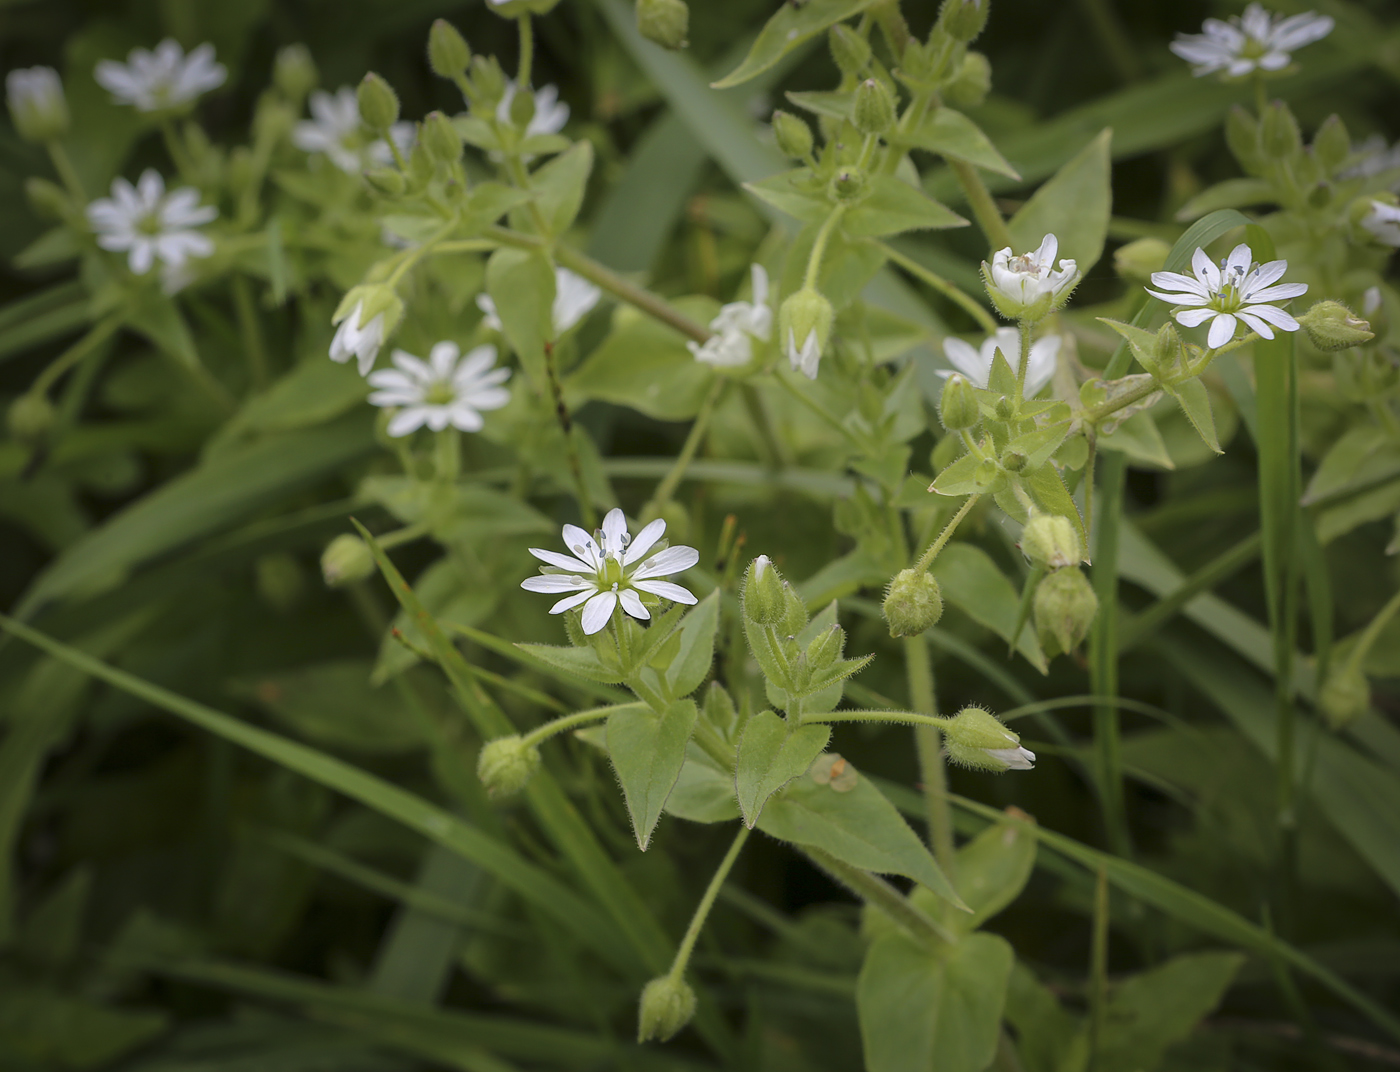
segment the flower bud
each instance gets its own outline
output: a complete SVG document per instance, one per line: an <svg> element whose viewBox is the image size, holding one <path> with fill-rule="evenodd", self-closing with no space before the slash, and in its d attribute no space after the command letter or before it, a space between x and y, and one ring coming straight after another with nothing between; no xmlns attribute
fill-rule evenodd
<svg viewBox="0 0 1400 1072"><path fill-rule="evenodd" d="M358 107L362 122L372 130L382 133L387 131L399 118L400 106L396 93L386 80L374 72L367 72L357 90Z"/></svg>
<svg viewBox="0 0 1400 1072"><path fill-rule="evenodd" d="M523 789L540 766L541 758L538 748L526 744L518 734L492 740L483 746L479 755L477 767L478 775L491 799L501 799L516 795Z"/></svg>
<svg viewBox="0 0 1400 1072"><path fill-rule="evenodd" d="M420 139L428 154L437 162L450 165L460 161L463 151L463 142L461 136L449 118L440 111L433 111L423 120Z"/></svg>
<svg viewBox="0 0 1400 1072"><path fill-rule="evenodd" d="M1344 304L1330 299L1315 304L1298 319L1314 345L1320 350L1329 352L1343 350L1372 340L1375 336L1368 321L1358 317Z"/></svg>
<svg viewBox="0 0 1400 1072"><path fill-rule="evenodd" d="M44 394L28 393L21 396L10 405L7 415L7 427L12 437L20 443L31 446L41 442L53 425L56 417L55 408Z"/></svg>
<svg viewBox="0 0 1400 1072"><path fill-rule="evenodd" d="M1315 158L1326 174L1331 175L1341 168L1350 157L1352 152L1350 135L1343 121L1334 113L1319 128L1314 137L1312 148Z"/></svg>
<svg viewBox="0 0 1400 1072"><path fill-rule="evenodd" d="M1228 113L1225 128L1226 144L1246 172L1257 174L1262 170L1265 161L1260 142L1259 123L1248 111L1237 105Z"/></svg>
<svg viewBox="0 0 1400 1072"><path fill-rule="evenodd" d="M814 143L811 129L805 121L790 113L780 110L773 112L772 123L773 129L778 148L787 156L797 159L806 159L812 152Z"/></svg>
<svg viewBox="0 0 1400 1072"><path fill-rule="evenodd" d="M1029 457L1021 450L1008 447L999 458L1000 467L1008 473L1018 473L1023 471L1029 463Z"/></svg>
<svg viewBox="0 0 1400 1072"><path fill-rule="evenodd" d="M1036 589L1033 605L1035 626L1048 655L1072 652L1087 635L1098 611L1098 600L1088 580L1076 566L1057 570L1044 577Z"/></svg>
<svg viewBox="0 0 1400 1072"><path fill-rule="evenodd" d="M469 46L459 31L445 19L439 18L431 26L428 44L428 56L431 69L440 77L453 80L463 76L471 63L472 55Z"/></svg>
<svg viewBox="0 0 1400 1072"><path fill-rule="evenodd" d="M504 95L506 86L505 75L495 57L486 57L478 55L473 57L471 64L471 76L472 104L492 114Z"/></svg>
<svg viewBox="0 0 1400 1072"><path fill-rule="evenodd" d="M1340 730L1353 723L1370 709L1370 685L1365 675L1359 668L1353 670L1345 666L1332 668L1318 696L1319 707L1331 729Z"/></svg>
<svg viewBox="0 0 1400 1072"><path fill-rule="evenodd" d="M941 422L945 429L955 432L969 429L977 425L981 417L979 404L972 384L963 375L955 374L948 378L944 385L939 402L939 413Z"/></svg>
<svg viewBox="0 0 1400 1072"><path fill-rule="evenodd" d="M70 125L70 116L62 82L54 68L40 66L31 68L12 70L6 77L7 102L15 130L25 140L37 143L54 141L67 133Z"/></svg>
<svg viewBox="0 0 1400 1072"><path fill-rule="evenodd" d="M833 624L830 628L819 634L808 646L805 653L807 663L814 672L826 670L841 657L846 637L844 630L838 625Z"/></svg>
<svg viewBox="0 0 1400 1072"><path fill-rule="evenodd" d="M327 586L332 588L363 579L371 575L376 568L372 552L363 539L354 534L342 534L331 541L326 547L321 557L321 567L323 578Z"/></svg>
<svg viewBox="0 0 1400 1072"><path fill-rule="evenodd" d="M1118 275L1127 280L1143 284L1148 283L1152 274L1163 270L1172 245L1161 238L1144 237L1120 246L1114 255L1114 268Z"/></svg>
<svg viewBox="0 0 1400 1072"><path fill-rule="evenodd" d="M892 637L918 636L936 624L941 617L943 606L939 583L924 569L905 568L890 581L883 604L883 613Z"/></svg>
<svg viewBox="0 0 1400 1072"><path fill-rule="evenodd" d="M792 368L800 371L810 379L816 379L819 362L826 349L835 315L831 303L818 291L810 287L805 287L790 296L781 307L779 317L779 337Z"/></svg>
<svg viewBox="0 0 1400 1072"><path fill-rule="evenodd" d="M687 1025L694 1016L696 1005L696 997L692 989L681 979L668 975L655 978L646 984L641 996L639 1011L638 1041L667 1041Z"/></svg>
<svg viewBox="0 0 1400 1072"><path fill-rule="evenodd" d="M864 195L868 187L867 181L863 173L858 170L850 169L844 169L836 173L831 182L830 189L831 194L837 201L850 202L855 201Z"/></svg>
<svg viewBox="0 0 1400 1072"><path fill-rule="evenodd" d="M871 48L867 40L845 23L839 23L831 29L828 39L832 58L844 77L856 77L871 60Z"/></svg>
<svg viewBox="0 0 1400 1072"><path fill-rule="evenodd" d="M518 129L522 131L527 130L536 113L536 103L533 91L527 90L517 90L510 102L509 113L511 123Z"/></svg>
<svg viewBox="0 0 1400 1072"><path fill-rule="evenodd" d="M781 635L790 638L794 637L806 627L809 617L806 605L791 585L785 582L783 590L784 594L784 616L777 624L776 628ZM794 641L789 641L790 658L796 659L800 651Z"/></svg>
<svg viewBox="0 0 1400 1072"><path fill-rule="evenodd" d="M946 754L952 762L969 768L1000 772L1010 769L1024 770L1033 769L1035 754L1020 746L1018 735L1008 729L994 716L985 710L976 706L965 708L943 727Z"/></svg>
<svg viewBox="0 0 1400 1072"><path fill-rule="evenodd" d="M989 0L944 0L939 17L939 25L950 36L963 43L969 43L980 34L986 25L989 13Z"/></svg>
<svg viewBox="0 0 1400 1072"><path fill-rule="evenodd" d="M396 168L374 168L365 172L365 179L378 191L392 197L402 196L407 187L407 181L402 173Z"/></svg>
<svg viewBox="0 0 1400 1072"><path fill-rule="evenodd" d="M1020 548L1030 561L1039 566L1052 570L1057 570L1066 566L1077 566L1083 557L1081 543L1076 526L1067 517L1042 514L1031 518L1022 532Z"/></svg>
<svg viewBox="0 0 1400 1072"><path fill-rule="evenodd" d="M1301 134L1296 120L1287 105L1281 101L1274 101L1266 107L1260 123L1260 143L1266 156L1275 161L1293 160L1301 151Z"/></svg>
<svg viewBox="0 0 1400 1072"><path fill-rule="evenodd" d="M254 565L254 580L256 593L269 606L281 613L290 613L301 601L305 593L306 585L304 573L296 558L288 552L275 552L258 557Z"/></svg>
<svg viewBox="0 0 1400 1072"><path fill-rule="evenodd" d="M284 97L298 105L317 84L318 72L310 52L303 44L293 44L280 49L275 58L273 77L274 84Z"/></svg>
<svg viewBox="0 0 1400 1072"><path fill-rule="evenodd" d="M889 89L881 81L871 78L860 83L855 90L854 113L854 125L863 135L883 135L893 127L895 120L895 100Z"/></svg>
<svg viewBox="0 0 1400 1072"><path fill-rule="evenodd" d="M637 29L642 36L667 49L676 50L686 47L689 21L689 9L684 0L637 0L636 9Z"/></svg>
<svg viewBox="0 0 1400 1072"><path fill-rule="evenodd" d="M992 86L992 70L988 58L980 52L968 51L964 57L957 73L944 89L944 98L948 103L961 108L979 107L986 99Z"/></svg>
<svg viewBox="0 0 1400 1072"><path fill-rule="evenodd" d="M775 625L782 621L786 614L785 584L768 557L762 554L752 562L746 576L741 598L743 613L752 621L761 625Z"/></svg>
<svg viewBox="0 0 1400 1072"><path fill-rule="evenodd" d="M50 181L36 177L31 177L25 180L25 192L31 206L40 217L57 222L67 218L71 209L71 202L67 193L58 185Z"/></svg>

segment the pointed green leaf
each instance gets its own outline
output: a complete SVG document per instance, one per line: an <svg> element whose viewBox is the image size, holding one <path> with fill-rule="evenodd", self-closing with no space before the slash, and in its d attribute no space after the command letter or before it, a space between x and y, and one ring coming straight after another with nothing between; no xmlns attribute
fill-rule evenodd
<svg viewBox="0 0 1400 1072"><path fill-rule="evenodd" d="M506 336L536 388L541 391L545 390L547 382L544 353L545 343L553 334L552 308L555 297L555 273L548 260L538 252L504 248L496 251L488 261L486 277L488 292L495 305Z"/></svg>
<svg viewBox="0 0 1400 1072"><path fill-rule="evenodd" d="M750 718L740 736L735 777L735 789L746 826L753 828L770 797L790 781L805 773L813 761L825 747L831 732L829 726L818 724L794 727L771 711L762 711Z"/></svg>
<svg viewBox="0 0 1400 1072"><path fill-rule="evenodd" d="M744 188L764 202L797 219L806 222L816 222L824 219L831 213L832 205L819 185L814 184L806 168L783 172L758 181L743 184Z"/></svg>
<svg viewBox="0 0 1400 1072"><path fill-rule="evenodd" d="M1213 185L1189 199L1176 213L1176 219L1180 221L1194 220L1211 212L1222 209L1235 209L1248 206L1275 203L1277 196L1274 185L1267 180L1254 178L1233 178Z"/></svg>
<svg viewBox="0 0 1400 1072"><path fill-rule="evenodd" d="M1136 413L1120 423L1113 432L1100 435L1099 448L1119 451L1137 462L1169 470L1176 467L1149 411L1144 410Z"/></svg>
<svg viewBox="0 0 1400 1072"><path fill-rule="evenodd" d="M910 184L895 176L880 174L870 180L871 188L866 198L842 219L842 229L849 238L867 238L893 235L915 230L940 229L967 226L968 221Z"/></svg>
<svg viewBox="0 0 1400 1072"><path fill-rule="evenodd" d="M837 23L860 13L872 4L875 0L803 0L799 3L783 3L758 35L744 61L725 78L713 84L713 88L722 89L742 84L771 67L804 41Z"/></svg>
<svg viewBox="0 0 1400 1072"><path fill-rule="evenodd" d="M977 125L962 113L947 107L941 107L928 114L920 124L911 130L893 135L900 143L962 161L1019 180L1020 176Z"/></svg>
<svg viewBox="0 0 1400 1072"><path fill-rule="evenodd" d="M602 663L593 649L521 643L515 647L559 670L603 684L617 684L623 680L619 671Z"/></svg>
<svg viewBox="0 0 1400 1072"><path fill-rule="evenodd" d="M1112 203L1110 168L1111 130L1105 130L1039 189L1009 222L1015 252L1037 249L1045 234L1053 233L1059 238L1059 256L1075 260L1080 271L1087 273L1100 258L1107 235Z"/></svg>
<svg viewBox="0 0 1400 1072"><path fill-rule="evenodd" d="M942 907L941 918L943 923L955 932L970 933L1012 903L1022 892L1033 870L1038 843L1033 831L1020 824L1000 823L987 828L957 851L956 887L963 900L972 910L971 914ZM926 909L935 910L941 906L925 905Z"/></svg>
<svg viewBox="0 0 1400 1072"><path fill-rule="evenodd" d="M941 495L950 496L961 496L980 493L985 487L975 478L981 460L974 454L966 453L944 468L933 482L931 490Z"/></svg>
<svg viewBox="0 0 1400 1072"><path fill-rule="evenodd" d="M638 846L645 852L660 815L685 763L687 746L697 718L697 708L692 700L672 702L659 716L644 704L630 705L609 715L606 725L607 748L622 787Z"/></svg>
<svg viewBox="0 0 1400 1072"><path fill-rule="evenodd" d="M1131 977L1114 988L1109 999L1095 1067L1103 1072L1134 1072L1158 1066L1168 1046L1187 1037L1199 1021L1215 1009L1246 958L1239 954L1212 952L1179 956L1147 972Z"/></svg>
<svg viewBox="0 0 1400 1072"><path fill-rule="evenodd" d="M536 194L536 205L552 236L561 235L571 227L582 205L594 158L592 143L585 139L576 143L570 149L538 169L531 175L530 183Z"/></svg>
<svg viewBox="0 0 1400 1072"><path fill-rule="evenodd" d="M1204 384L1198 379L1192 379L1176 385L1172 392L1184 413L1207 446L1217 454L1223 453L1216 432L1208 391Z"/></svg>
<svg viewBox="0 0 1400 1072"><path fill-rule="evenodd" d="M680 650L666 673L666 681L674 696L686 696L698 688L710 671L714 655L715 638L718 622L720 591L716 589L688 613L680 631Z"/></svg>
<svg viewBox="0 0 1400 1072"><path fill-rule="evenodd" d="M1023 485L1038 505L1048 513L1070 518L1074 522L1080 538L1082 547L1088 548L1090 544L1077 503L1069 492L1060 473L1053 463L1047 463L1038 469L1020 474Z"/></svg>
<svg viewBox="0 0 1400 1072"><path fill-rule="evenodd" d="M1020 599L1017 591L985 552L971 544L953 541L940 553L931 570L939 582L944 600L958 608L980 624L991 629L1009 643L1015 628ZM1022 630L1017 642L1017 649L1037 669L1045 673L1046 661L1032 630Z"/></svg>

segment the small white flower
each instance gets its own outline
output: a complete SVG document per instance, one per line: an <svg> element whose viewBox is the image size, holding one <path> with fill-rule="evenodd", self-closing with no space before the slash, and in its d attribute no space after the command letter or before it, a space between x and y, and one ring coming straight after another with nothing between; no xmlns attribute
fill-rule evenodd
<svg viewBox="0 0 1400 1072"><path fill-rule="evenodd" d="M1353 144L1352 151L1353 163L1338 173L1338 178L1345 180L1360 178L1369 178L1393 170L1400 169L1400 142L1392 147L1383 136L1377 134L1369 137L1361 142Z"/></svg>
<svg viewBox="0 0 1400 1072"><path fill-rule="evenodd" d="M194 101L201 95L222 85L227 77L226 67L216 62L213 45L203 43L187 55L174 39L165 39L152 51L136 48L130 52L126 64L104 59L96 65L94 75L97 82L110 92L119 103L134 105L138 110L150 112L177 108Z"/></svg>
<svg viewBox="0 0 1400 1072"><path fill-rule="evenodd" d="M570 115L570 108L566 103L560 102L557 86L550 84L542 87L534 92L535 112L526 129L525 136L557 134L565 127ZM505 91L498 105L496 114L498 121L509 124L511 120L510 109L518 88L514 80L507 79Z"/></svg>
<svg viewBox="0 0 1400 1072"><path fill-rule="evenodd" d="M961 372L976 387L986 390L996 351L1000 350L1013 371L1018 368L1020 357L1020 339L1018 329L1003 327L987 338L978 349L963 340L951 337L944 340L944 352L957 371ZM1032 399L1053 377L1062 340L1060 335L1049 335L1032 343L1025 384L1025 396ZM947 378L954 374L953 370L937 370L940 377Z"/></svg>
<svg viewBox="0 0 1400 1072"><path fill-rule="evenodd" d="M338 363L346 363L352 356L357 358L359 371L362 376L368 375L383 344L385 333L385 322L383 313L377 314L365 324L360 323L364 304L359 301L340 323L331 344L329 354L330 358Z"/></svg>
<svg viewBox="0 0 1400 1072"><path fill-rule="evenodd" d="M406 436L425 425L435 433L450 426L463 431L478 432L484 424L481 412L500 408L508 403L510 394L502 385L510 376L509 368L494 368L498 352L491 345L475 348L463 357L457 343L443 341L432 346L427 363L403 350L395 350L391 357L396 368L373 371L368 377L369 384L378 389L368 398L372 405L400 409L389 421L387 432L392 437Z"/></svg>
<svg viewBox="0 0 1400 1072"><path fill-rule="evenodd" d="M1074 259L1061 259L1057 269L1055 263L1058 251L1057 235L1047 233L1035 252L1015 256L1009 246L994 253L990 267L983 264L989 295L1002 313L1010 318L1017 319L1027 316L1037 319L1065 300L1080 278Z"/></svg>
<svg viewBox="0 0 1400 1072"><path fill-rule="evenodd" d="M581 276L567 269L555 267L556 292L552 307L552 324L555 339L561 336L583 319L597 305L602 293L600 288ZM483 323L492 330L503 333L504 328L494 301L489 295L483 292L476 297L476 304L484 314Z"/></svg>
<svg viewBox="0 0 1400 1072"><path fill-rule="evenodd" d="M216 207L199 205L199 192L186 186L166 194L164 179L156 172L148 168L140 177L136 186L119 177L113 180L110 198L98 199L87 206L86 213L101 248L115 252L127 252L129 268L136 274L146 274L158 260L171 269L179 269L189 257L206 257L214 251L214 244L208 236L194 229L213 220L218 215Z"/></svg>
<svg viewBox="0 0 1400 1072"><path fill-rule="evenodd" d="M709 326L714 335L703 344L692 341L686 344L698 361L721 367L737 367L749 364L753 357L753 340L768 341L772 335L773 313L768 303L769 280L765 268L754 263L751 267L752 291L752 302L738 301L724 305Z"/></svg>
<svg viewBox="0 0 1400 1072"><path fill-rule="evenodd" d="M1029 770L1034 768L1035 754L1024 747L1018 746L1012 748L998 749L982 749L985 753L1003 765L1005 769Z"/></svg>
<svg viewBox="0 0 1400 1072"><path fill-rule="evenodd" d="M691 606L697 602L696 597L680 585L660 579L693 567L699 560L698 550L684 546L668 547L651 556L645 557L663 536L667 523L659 518L646 525L633 540L629 535L626 521L621 509L612 509L604 518L601 529L592 536L574 524L563 526L563 539L573 556L531 547L530 553L546 564L539 576L527 578L520 586L528 591L552 594L571 593L551 607L550 614L558 614L583 604L581 622L584 633L591 635L604 629L618 606L634 618L647 621L651 616L638 593L646 593Z"/></svg>
<svg viewBox="0 0 1400 1072"><path fill-rule="evenodd" d="M32 68L11 70L5 78L7 103L17 131L23 136L41 141L60 136L68 125L69 113L61 79L53 67L37 66Z"/></svg>
<svg viewBox="0 0 1400 1072"><path fill-rule="evenodd" d="M1198 77L1222 70L1227 76L1237 78L1259 71L1277 71L1289 65L1291 52L1325 37L1333 29L1334 19L1311 12L1280 18L1270 14L1259 3L1251 3L1242 15L1228 20L1206 19L1202 34L1178 35L1170 47L1174 53L1194 66L1193 74Z"/></svg>
<svg viewBox="0 0 1400 1072"><path fill-rule="evenodd" d="M313 118L298 122L292 133L293 144L304 152L325 154L341 171L352 174L359 173L369 166L386 166L393 162L393 153L384 139L371 139L360 118L356 93L351 87L343 86L333 95L322 90L311 93L307 103ZM415 134L414 124L407 122L397 122L390 128L390 136L404 154L411 149Z"/></svg>
<svg viewBox="0 0 1400 1072"><path fill-rule="evenodd" d="M1361 225L1381 243L1394 247L1400 247L1400 206L1373 199L1369 210L1361 220Z"/></svg>
<svg viewBox="0 0 1400 1072"><path fill-rule="evenodd" d="M793 371L799 371L810 379L816 379L822 354L822 350L820 338L816 330L810 330L804 340L799 344L793 331L789 330L785 351Z"/></svg>
<svg viewBox="0 0 1400 1072"><path fill-rule="evenodd" d="M1207 344L1212 348L1221 347L1234 338L1238 320L1267 340L1274 337L1270 325L1291 332L1299 329L1299 324L1288 312L1268 303L1286 300L1303 295L1308 290L1307 284L1295 283L1275 285L1288 269L1286 260L1275 260L1261 266L1252 261L1252 249L1240 243L1218 267L1199 247L1192 258L1193 275L1168 272L1153 273L1151 283L1167 292L1148 290L1151 295L1181 308L1172 314L1185 327L1194 327L1211 320Z"/></svg>

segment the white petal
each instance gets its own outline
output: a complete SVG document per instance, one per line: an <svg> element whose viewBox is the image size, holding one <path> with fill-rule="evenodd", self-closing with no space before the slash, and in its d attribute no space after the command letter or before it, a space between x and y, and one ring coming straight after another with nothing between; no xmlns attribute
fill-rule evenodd
<svg viewBox="0 0 1400 1072"><path fill-rule="evenodd" d="M396 438L406 436L419 429L427 421L429 413L427 407L417 406L412 406L401 411L392 418L387 427L387 431L390 436Z"/></svg>
<svg viewBox="0 0 1400 1072"><path fill-rule="evenodd" d="M596 570L602 566L602 554L593 537L582 529L572 524L565 524L562 533L566 547L576 555L581 560L589 564L589 569Z"/></svg>
<svg viewBox="0 0 1400 1072"><path fill-rule="evenodd" d="M546 574L527 577L521 584L521 588L532 592L554 594L565 592L590 591L596 590L596 581L590 578L571 575Z"/></svg>
<svg viewBox="0 0 1400 1072"><path fill-rule="evenodd" d="M1242 314L1250 314L1286 331L1296 331L1299 327L1298 321L1286 311L1271 305L1250 305L1241 310Z"/></svg>
<svg viewBox="0 0 1400 1072"><path fill-rule="evenodd" d="M1176 320L1184 326L1189 327L1198 326L1216 315L1215 310L1208 308L1192 308L1178 311L1175 315Z"/></svg>
<svg viewBox="0 0 1400 1072"><path fill-rule="evenodd" d="M693 605L698 602L697 598L686 589L675 583L662 580L637 580L633 579L633 586L638 589L681 604Z"/></svg>
<svg viewBox="0 0 1400 1072"><path fill-rule="evenodd" d="M584 607L581 618L582 631L587 635L592 635L602 630L607 624L618 602L617 595L611 591L599 593L588 600Z"/></svg>
<svg viewBox="0 0 1400 1072"><path fill-rule="evenodd" d="M1272 329L1260 318L1246 311L1242 310L1237 314L1239 319L1249 328L1253 330L1266 340L1272 340L1274 336Z"/></svg>
<svg viewBox="0 0 1400 1072"><path fill-rule="evenodd" d="M640 599L636 592L630 589L623 589L618 594L622 608L625 612L635 618L642 620L649 620L652 616Z"/></svg>
<svg viewBox="0 0 1400 1072"><path fill-rule="evenodd" d="M967 342L953 337L947 337L943 343L944 352L950 362L977 387L985 389L987 385L991 362L984 362L982 354Z"/></svg>
<svg viewBox="0 0 1400 1072"><path fill-rule="evenodd" d="M663 519L658 518L647 524L631 542L623 558L623 565L629 565L641 559L665 533L666 523Z"/></svg>
<svg viewBox="0 0 1400 1072"><path fill-rule="evenodd" d="M573 572L581 572L585 574L591 574L596 573L596 566L584 560L546 549L532 548L528 549L531 554L538 559L550 565Z"/></svg>
<svg viewBox="0 0 1400 1072"><path fill-rule="evenodd" d="M574 608L594 597L591 585L588 590L564 598L556 602L550 609L549 613L558 614Z"/></svg>
<svg viewBox="0 0 1400 1072"><path fill-rule="evenodd" d="M699 553L695 548L684 546L675 546L666 548L638 566L632 575L633 579L671 575L693 567L699 561Z"/></svg>
<svg viewBox="0 0 1400 1072"><path fill-rule="evenodd" d="M1217 348L1223 346L1233 338L1237 325L1236 319L1233 315L1222 313L1216 316L1212 321L1207 340L1209 348Z"/></svg>
<svg viewBox="0 0 1400 1072"><path fill-rule="evenodd" d="M1287 283L1276 285L1255 293L1248 295L1246 300L1251 304L1282 301L1303 295L1308 289L1308 285L1301 283Z"/></svg>

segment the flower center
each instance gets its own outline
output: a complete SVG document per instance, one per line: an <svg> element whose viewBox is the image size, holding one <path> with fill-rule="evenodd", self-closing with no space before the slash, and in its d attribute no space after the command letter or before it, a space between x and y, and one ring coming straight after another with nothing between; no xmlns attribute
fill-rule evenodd
<svg viewBox="0 0 1400 1072"><path fill-rule="evenodd" d="M600 573L603 583L615 587L625 580L625 571L620 559L610 556L605 559Z"/></svg>
<svg viewBox="0 0 1400 1072"><path fill-rule="evenodd" d="M1041 273L1041 267L1030 254L1023 254L1010 259L1008 266L1011 271L1018 274L1027 275L1038 278Z"/></svg>
<svg viewBox="0 0 1400 1072"><path fill-rule="evenodd" d="M1249 36L1246 40L1240 52L1241 58L1248 59L1256 59L1260 58L1267 53L1268 48L1265 42Z"/></svg>
<svg viewBox="0 0 1400 1072"><path fill-rule="evenodd" d="M162 233L163 227L158 212L149 212L144 214L137 220L135 228L138 233L149 236L156 236Z"/></svg>
<svg viewBox="0 0 1400 1072"><path fill-rule="evenodd" d="M437 406L448 406L456 401L456 391L450 383L439 381L431 384L425 393L424 400L426 404Z"/></svg>

